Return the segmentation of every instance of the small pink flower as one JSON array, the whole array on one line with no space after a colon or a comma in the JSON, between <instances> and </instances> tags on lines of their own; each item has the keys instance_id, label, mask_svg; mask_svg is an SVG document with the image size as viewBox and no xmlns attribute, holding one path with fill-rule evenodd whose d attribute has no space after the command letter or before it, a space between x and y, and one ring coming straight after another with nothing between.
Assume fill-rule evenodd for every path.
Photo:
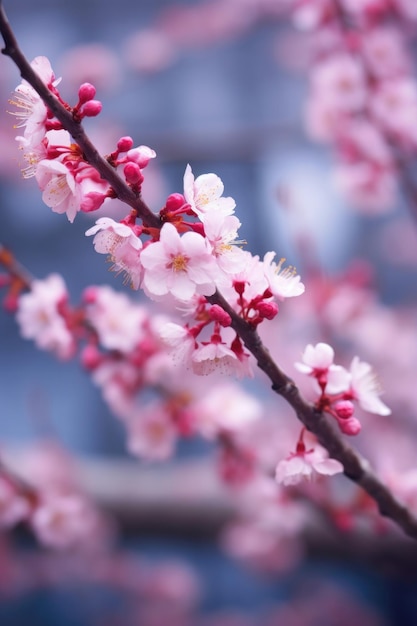
<instances>
[{"instance_id":1,"label":"small pink flower","mask_svg":"<svg viewBox=\"0 0 417 626\"><path fill-rule=\"evenodd\" d=\"M183 364L187 366L190 364L191 356L195 349L195 340L193 336L187 328L171 322L166 323L161 325L157 332L165 345L167 346L171 353L174 362Z\"/></svg>"},{"instance_id":2,"label":"small pink flower","mask_svg":"<svg viewBox=\"0 0 417 626\"><path fill-rule=\"evenodd\" d=\"M97 519L89 504L78 495L61 495L51 497L40 504L33 514L31 521L32 527L38 539L45 545L53 548L62 549L72 548L83 543L94 535L94 529Z\"/></svg>"},{"instance_id":3,"label":"small pink flower","mask_svg":"<svg viewBox=\"0 0 417 626\"><path fill-rule=\"evenodd\" d=\"M186 200L190 205L192 209L199 217L212 211L220 211L225 215L231 215L234 211L236 205L234 199L229 197L225 198L222 196L224 189L222 180L215 173L203 174L195 179L189 164L187 166L184 177L184 196Z\"/></svg>"},{"instance_id":4,"label":"small pink flower","mask_svg":"<svg viewBox=\"0 0 417 626\"><path fill-rule=\"evenodd\" d=\"M64 281L59 275L53 274L43 280L33 280L30 292L20 296L18 303L17 320L19 324L21 333L24 338L33 339L39 348L54 352L61 358L65 359L73 357L75 349L74 340L63 318L58 311L59 304L66 300L68 295Z\"/></svg>"},{"instance_id":5,"label":"small pink flower","mask_svg":"<svg viewBox=\"0 0 417 626\"><path fill-rule=\"evenodd\" d=\"M330 345L323 343L319 343L314 346L311 344L307 345L302 356L302 363L295 363L295 367L302 373L315 377L320 384L325 386L326 393L331 394L336 394L349 390L350 376L344 367L333 364L334 356L334 350Z\"/></svg>"},{"instance_id":6,"label":"small pink flower","mask_svg":"<svg viewBox=\"0 0 417 626\"><path fill-rule=\"evenodd\" d=\"M351 391L354 397L363 409L369 412L385 416L391 414L391 410L380 400L379 396L381 391L377 380L370 364L362 361L356 356L352 361L350 369L351 381Z\"/></svg>"},{"instance_id":7,"label":"small pink flower","mask_svg":"<svg viewBox=\"0 0 417 626\"><path fill-rule=\"evenodd\" d=\"M241 369L239 360L233 351L220 341L210 342L205 345L201 346L194 351L191 358L192 362L192 368L195 374L202 375L207 375L216 372L225 375L231 375L239 373Z\"/></svg>"},{"instance_id":8,"label":"small pink flower","mask_svg":"<svg viewBox=\"0 0 417 626\"><path fill-rule=\"evenodd\" d=\"M140 261L140 251L142 248L142 242L128 225L116 222L110 218L102 217L97 220L95 225L86 231L86 236L94 235L93 243L96 252L109 255L110 259L113 264L111 269L117 273L124 272L129 279L133 288L138 289L142 275L142 265Z\"/></svg>"},{"instance_id":9,"label":"small pink flower","mask_svg":"<svg viewBox=\"0 0 417 626\"><path fill-rule=\"evenodd\" d=\"M97 332L101 345L108 350L116 350L126 353L132 351L143 336L144 332L142 326L145 319L144 309L134 304L124 293L118 293L107 286L89 288L87 293L88 299L86 310L86 317Z\"/></svg>"},{"instance_id":10,"label":"small pink flower","mask_svg":"<svg viewBox=\"0 0 417 626\"><path fill-rule=\"evenodd\" d=\"M273 252L269 252L265 254L263 263L266 277L271 291L274 296L280 300L284 300L285 298L298 296L305 292L305 287L301 280L299 275L296 275L294 268L290 267L281 269L285 259L281 259L277 265L273 260L276 254Z\"/></svg>"},{"instance_id":11,"label":"small pink flower","mask_svg":"<svg viewBox=\"0 0 417 626\"><path fill-rule=\"evenodd\" d=\"M42 141L46 132L47 108L38 94L26 81L22 81L16 89L11 103L18 107L18 112L13 113L16 117L20 118L20 122L16 127L24 127L24 138L28 149L36 149ZM57 85L59 81L55 81L55 77L49 61L46 57L36 57L31 63L32 69L38 74L42 81L49 87Z\"/></svg>"},{"instance_id":12,"label":"small pink flower","mask_svg":"<svg viewBox=\"0 0 417 626\"><path fill-rule=\"evenodd\" d=\"M327 451L319 446L306 450L304 443L299 443L297 452L291 454L285 459L280 461L276 469L276 479L278 483L285 485L292 485L297 484L305 479L310 480L313 476L315 472L321 475L333 475L337 473L343 472L343 466L339 461L329 458Z\"/></svg>"},{"instance_id":13,"label":"small pink flower","mask_svg":"<svg viewBox=\"0 0 417 626\"><path fill-rule=\"evenodd\" d=\"M128 441L127 446L129 451L133 454L149 460L164 460L171 457L175 449L177 438L177 431L170 417L167 413L164 408L155 403L137 412L130 418L125 423L128 429Z\"/></svg>"},{"instance_id":14,"label":"small pink flower","mask_svg":"<svg viewBox=\"0 0 417 626\"><path fill-rule=\"evenodd\" d=\"M207 239L212 247L212 253L215 257L220 268L227 273L234 274L242 270L245 264L245 256L242 250L236 245L242 242L237 239L238 230L241 224L237 217L233 215L224 215L218 211L204 214L201 218L204 225L204 232Z\"/></svg>"},{"instance_id":15,"label":"small pink flower","mask_svg":"<svg viewBox=\"0 0 417 626\"><path fill-rule=\"evenodd\" d=\"M312 74L312 82L313 90L321 95L319 96L336 110L352 112L360 110L365 106L367 94L366 82L364 72L361 63L352 55L345 53L336 53L317 64L313 69Z\"/></svg>"},{"instance_id":16,"label":"small pink flower","mask_svg":"<svg viewBox=\"0 0 417 626\"><path fill-rule=\"evenodd\" d=\"M178 300L187 301L191 300L195 294L206 295L212 295L216 288L214 280L217 266L214 258L211 254L207 242L203 236L193 232L187 232L181 238L174 226L169 223L165 223L160 232L160 240L150 244L141 252L141 261L144 268L144 274L142 286L150 298L157 299L171 293Z\"/></svg>"}]
</instances>

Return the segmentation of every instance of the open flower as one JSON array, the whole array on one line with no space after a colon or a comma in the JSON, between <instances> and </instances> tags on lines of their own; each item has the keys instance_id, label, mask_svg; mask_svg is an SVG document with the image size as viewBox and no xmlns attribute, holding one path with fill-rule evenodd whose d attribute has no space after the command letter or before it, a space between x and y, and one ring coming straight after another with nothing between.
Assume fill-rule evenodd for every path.
<instances>
[{"instance_id":1,"label":"open flower","mask_svg":"<svg viewBox=\"0 0 417 626\"><path fill-rule=\"evenodd\" d=\"M333 475L337 473L343 472L343 465L338 461L329 457L327 451L323 448L317 445L307 451L302 441L297 444L297 451L291 454L285 459L279 462L276 471L276 481L284 485L292 485L297 484L305 479L311 480L315 472L321 475Z\"/></svg>"},{"instance_id":2,"label":"open flower","mask_svg":"<svg viewBox=\"0 0 417 626\"><path fill-rule=\"evenodd\" d=\"M225 215L231 215L234 211L236 204L233 198L229 197L222 197L224 186L222 180L214 173L203 174L195 179L189 164L187 166L184 177L184 196L194 212L200 217L203 215L212 211L220 211Z\"/></svg>"},{"instance_id":3,"label":"open flower","mask_svg":"<svg viewBox=\"0 0 417 626\"><path fill-rule=\"evenodd\" d=\"M290 267L281 269L285 259L281 259L278 264L273 261L275 254L274 252L269 252L265 254L263 263L265 275L269 285L269 287L274 296L280 300L290 297L298 296L305 292L305 287L301 280L299 275L297 275L294 268Z\"/></svg>"},{"instance_id":4,"label":"open flower","mask_svg":"<svg viewBox=\"0 0 417 626\"><path fill-rule=\"evenodd\" d=\"M15 90L13 98L10 102L18 108L18 111L12 113L20 120L16 127L24 127L24 138L27 150L29 151L37 148L42 141L46 132L47 108L38 94L24 79ZM31 63L31 67L48 87L58 84L59 81L55 81L55 77L49 61L46 57L40 56L34 59Z\"/></svg>"},{"instance_id":5,"label":"open flower","mask_svg":"<svg viewBox=\"0 0 417 626\"><path fill-rule=\"evenodd\" d=\"M391 414L391 410L381 401L379 397L381 390L377 380L370 364L362 361L356 356L352 361L350 369L351 381L351 391L353 398L357 400L362 408L367 411L384 416Z\"/></svg>"},{"instance_id":6,"label":"open flower","mask_svg":"<svg viewBox=\"0 0 417 626\"><path fill-rule=\"evenodd\" d=\"M117 273L124 272L129 279L133 288L138 289L142 274L142 265L140 261L139 251L142 249L142 242L128 225L117 222L110 218L106 217L102 217L97 220L95 225L86 231L87 236L94 235L93 245L97 253L108 254L110 259L113 264L111 269Z\"/></svg>"},{"instance_id":7,"label":"open flower","mask_svg":"<svg viewBox=\"0 0 417 626\"><path fill-rule=\"evenodd\" d=\"M154 299L158 299L170 293L178 300L189 301L197 293L201 295L212 295L216 289L214 279L217 267L206 240L199 234L192 232L187 232L181 237L174 226L169 223L165 223L160 232L160 240L152 243L143 249L140 257L144 270L142 286L147 294Z\"/></svg>"}]
</instances>

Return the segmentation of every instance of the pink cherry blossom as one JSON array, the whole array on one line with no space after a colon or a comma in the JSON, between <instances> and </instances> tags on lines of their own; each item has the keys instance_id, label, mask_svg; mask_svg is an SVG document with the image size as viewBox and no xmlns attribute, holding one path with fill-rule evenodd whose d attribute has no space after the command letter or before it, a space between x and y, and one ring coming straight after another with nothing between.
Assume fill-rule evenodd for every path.
<instances>
[{"instance_id":1,"label":"pink cherry blossom","mask_svg":"<svg viewBox=\"0 0 417 626\"><path fill-rule=\"evenodd\" d=\"M11 104L17 106L19 110L13 114L20 119L20 123L15 127L24 127L24 138L28 149L35 149L42 141L46 132L47 108L38 94L26 81L22 81L16 89ZM31 66L45 84L49 87L58 83L54 81L55 77L48 59L40 56L35 58L31 63Z\"/></svg>"},{"instance_id":2,"label":"pink cherry blossom","mask_svg":"<svg viewBox=\"0 0 417 626\"><path fill-rule=\"evenodd\" d=\"M196 346L195 339L188 329L173 322L166 322L159 327L158 333L164 344L168 347L175 363L179 363L188 366L190 363L191 356L194 351Z\"/></svg>"},{"instance_id":3,"label":"pink cherry blossom","mask_svg":"<svg viewBox=\"0 0 417 626\"><path fill-rule=\"evenodd\" d=\"M311 344L307 345L302 356L302 363L295 363L295 367L301 372L316 378L320 384L325 386L326 393L331 394L336 394L348 390L350 382L350 377L349 372L342 367L333 363L334 357L334 350L330 345L320 342L314 346Z\"/></svg>"},{"instance_id":4,"label":"pink cherry blossom","mask_svg":"<svg viewBox=\"0 0 417 626\"><path fill-rule=\"evenodd\" d=\"M136 305L123 293L118 293L108 286L88 288L87 297L86 317L98 334L101 345L108 350L117 350L130 353L143 336L144 332L142 326L146 316L142 307Z\"/></svg>"},{"instance_id":5,"label":"pink cherry blossom","mask_svg":"<svg viewBox=\"0 0 417 626\"><path fill-rule=\"evenodd\" d=\"M81 195L73 174L63 163L57 160L45 159L39 162L36 172L36 178L40 188L43 191L42 198L46 205L50 207L54 212L61 213L66 213L69 221L73 222L77 213L80 209L81 199Z\"/></svg>"},{"instance_id":6,"label":"pink cherry blossom","mask_svg":"<svg viewBox=\"0 0 417 626\"><path fill-rule=\"evenodd\" d=\"M78 495L68 494L70 495L58 495L50 496L36 508L31 520L32 527L37 537L44 545L58 549L68 549L84 543L94 535L97 519L95 513L87 501Z\"/></svg>"},{"instance_id":7,"label":"pink cherry blossom","mask_svg":"<svg viewBox=\"0 0 417 626\"><path fill-rule=\"evenodd\" d=\"M193 372L199 375L207 375L216 372L225 375L238 375L241 371L240 361L237 356L227 345L220 341L210 342L197 348L193 353L191 357Z\"/></svg>"},{"instance_id":8,"label":"pink cherry blossom","mask_svg":"<svg viewBox=\"0 0 417 626\"><path fill-rule=\"evenodd\" d=\"M285 259L281 259L278 264L273 261L275 254L274 252L269 252L265 254L263 263L264 267L265 275L267 279L269 288L274 296L280 300L290 297L298 296L305 292L305 287L301 280L299 275L296 275L294 268L290 267L281 269Z\"/></svg>"},{"instance_id":9,"label":"pink cherry blossom","mask_svg":"<svg viewBox=\"0 0 417 626\"><path fill-rule=\"evenodd\" d=\"M154 299L158 299L168 294L172 294L177 300L188 301L197 293L203 295L212 295L216 289L214 280L216 273L216 264L208 246L208 242L199 234L192 232L188 232L180 236L173 224L165 223L160 232L160 240L150 244L141 252L141 261L144 268L144 274L142 286L147 294Z\"/></svg>"},{"instance_id":10,"label":"pink cherry blossom","mask_svg":"<svg viewBox=\"0 0 417 626\"><path fill-rule=\"evenodd\" d=\"M385 416L391 414L391 410L380 400L379 396L381 391L377 380L370 364L362 361L357 357L354 357L350 366L351 384L351 389L353 396L364 410L377 414Z\"/></svg>"},{"instance_id":11,"label":"pink cherry blossom","mask_svg":"<svg viewBox=\"0 0 417 626\"><path fill-rule=\"evenodd\" d=\"M357 111L363 108L366 102L367 93L365 77L363 69L359 60L352 55L345 53L336 53L317 64L313 68L311 76L313 91L320 93L320 97L325 98L330 106L333 106L336 110L352 112Z\"/></svg>"},{"instance_id":12,"label":"pink cherry blossom","mask_svg":"<svg viewBox=\"0 0 417 626\"><path fill-rule=\"evenodd\" d=\"M129 451L133 454L145 459L152 460L164 460L172 456L175 449L177 438L177 432L173 423L170 417L162 406L155 403L136 412L125 422L128 430L128 439L127 446Z\"/></svg>"},{"instance_id":13,"label":"pink cherry blossom","mask_svg":"<svg viewBox=\"0 0 417 626\"><path fill-rule=\"evenodd\" d=\"M224 215L220 210L204 214L201 218L204 225L204 233L209 242L212 247L212 252L215 257L220 268L227 273L235 274L243 269L245 262L245 258L242 250L236 244L242 243L236 239L238 231L241 224L237 217L233 215Z\"/></svg>"},{"instance_id":14,"label":"pink cherry blossom","mask_svg":"<svg viewBox=\"0 0 417 626\"><path fill-rule=\"evenodd\" d=\"M61 358L65 359L73 357L75 349L74 340L63 318L58 311L58 306L67 299L67 291L63 279L56 273L43 280L33 280L30 292L20 296L18 303L17 320L23 337L33 339L39 348L54 352Z\"/></svg>"},{"instance_id":15,"label":"pink cherry blossom","mask_svg":"<svg viewBox=\"0 0 417 626\"><path fill-rule=\"evenodd\" d=\"M96 221L96 225L87 230L85 234L88 236L94 235L93 243L96 252L109 255L112 265L111 269L117 273L124 272L130 281L133 288L138 290L142 275L142 265L140 261L140 251L142 248L142 241L135 234L132 228L125 224L117 222L110 218L106 217L102 217Z\"/></svg>"},{"instance_id":16,"label":"pink cherry blossom","mask_svg":"<svg viewBox=\"0 0 417 626\"><path fill-rule=\"evenodd\" d=\"M222 195L224 190L224 186L222 180L214 173L205 174L201 175L195 179L189 164L187 166L184 177L184 196L194 212L200 217L205 214L212 211L220 211L225 215L233 214L236 204L233 198L228 197L224 198Z\"/></svg>"},{"instance_id":17,"label":"pink cherry blossom","mask_svg":"<svg viewBox=\"0 0 417 626\"><path fill-rule=\"evenodd\" d=\"M203 436L212 439L220 433L225 431L229 432L238 433L261 418L262 408L257 399L232 382L217 384L217 385L205 393L203 397L198 398L192 405L192 409L196 416L196 427Z\"/></svg>"},{"instance_id":18,"label":"pink cherry blossom","mask_svg":"<svg viewBox=\"0 0 417 626\"><path fill-rule=\"evenodd\" d=\"M278 483L285 485L292 485L297 484L306 479L309 480L313 477L314 472L321 475L333 475L337 473L343 472L343 465L338 461L329 457L327 451L323 448L319 446L306 450L304 445L302 444L299 451L292 453L285 459L279 462L276 471L276 479Z\"/></svg>"}]
</instances>

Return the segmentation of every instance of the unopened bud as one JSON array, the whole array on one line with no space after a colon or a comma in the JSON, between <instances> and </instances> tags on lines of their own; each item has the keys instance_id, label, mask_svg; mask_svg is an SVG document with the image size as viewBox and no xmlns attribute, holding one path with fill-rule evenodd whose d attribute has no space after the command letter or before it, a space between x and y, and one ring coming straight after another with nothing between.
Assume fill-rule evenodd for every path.
<instances>
[{"instance_id":1,"label":"unopened bud","mask_svg":"<svg viewBox=\"0 0 417 626\"><path fill-rule=\"evenodd\" d=\"M233 284L233 286L235 290L239 295L243 295L245 288L246 284L245 281L234 281Z\"/></svg>"},{"instance_id":2,"label":"unopened bud","mask_svg":"<svg viewBox=\"0 0 417 626\"><path fill-rule=\"evenodd\" d=\"M230 326L232 320L230 315L219 305L215 304L209 309L209 314L212 320L218 322L221 326L226 327Z\"/></svg>"},{"instance_id":3,"label":"unopened bud","mask_svg":"<svg viewBox=\"0 0 417 626\"><path fill-rule=\"evenodd\" d=\"M136 185L140 185L143 181L144 177L139 166L136 163L130 162L125 165L124 169L124 173L126 180L128 184Z\"/></svg>"},{"instance_id":4,"label":"unopened bud","mask_svg":"<svg viewBox=\"0 0 417 626\"><path fill-rule=\"evenodd\" d=\"M177 210L179 209L186 204L186 201L183 195L179 193L173 193L167 198L165 206L165 210L168 212L172 212Z\"/></svg>"},{"instance_id":5,"label":"unopened bud","mask_svg":"<svg viewBox=\"0 0 417 626\"><path fill-rule=\"evenodd\" d=\"M82 365L88 370L91 371L95 369L99 366L102 361L102 356L96 346L90 344L83 349L80 357Z\"/></svg>"},{"instance_id":6,"label":"unopened bud","mask_svg":"<svg viewBox=\"0 0 417 626\"><path fill-rule=\"evenodd\" d=\"M101 111L102 109L102 104L100 101L96 100L90 100L83 105L82 110L82 116L85 117L94 117L98 115Z\"/></svg>"},{"instance_id":7,"label":"unopened bud","mask_svg":"<svg viewBox=\"0 0 417 626\"><path fill-rule=\"evenodd\" d=\"M257 305L257 309L260 315L264 318L271 320L278 314L279 309L278 305L274 302L268 302L262 301Z\"/></svg>"},{"instance_id":8,"label":"unopened bud","mask_svg":"<svg viewBox=\"0 0 417 626\"><path fill-rule=\"evenodd\" d=\"M361 430L361 424L357 418L351 417L353 418L338 420L338 424L340 429L344 434L352 436L357 435Z\"/></svg>"},{"instance_id":9,"label":"unopened bud","mask_svg":"<svg viewBox=\"0 0 417 626\"><path fill-rule=\"evenodd\" d=\"M353 403L349 400L338 400L333 406L334 411L339 419L347 419L351 418L354 412L354 407Z\"/></svg>"},{"instance_id":10,"label":"unopened bud","mask_svg":"<svg viewBox=\"0 0 417 626\"><path fill-rule=\"evenodd\" d=\"M133 146L133 139L129 136L125 136L121 138L120 138L117 144L117 148L119 152L126 152L130 150Z\"/></svg>"},{"instance_id":11,"label":"unopened bud","mask_svg":"<svg viewBox=\"0 0 417 626\"><path fill-rule=\"evenodd\" d=\"M96 287L92 286L90 286L85 289L82 296L83 302L86 304L94 304L96 301L98 292Z\"/></svg>"},{"instance_id":12,"label":"unopened bud","mask_svg":"<svg viewBox=\"0 0 417 626\"><path fill-rule=\"evenodd\" d=\"M85 104L86 102L91 101L95 97L96 91L95 87L92 84L88 83L83 83L80 87L78 93L79 101L79 105Z\"/></svg>"}]
</instances>

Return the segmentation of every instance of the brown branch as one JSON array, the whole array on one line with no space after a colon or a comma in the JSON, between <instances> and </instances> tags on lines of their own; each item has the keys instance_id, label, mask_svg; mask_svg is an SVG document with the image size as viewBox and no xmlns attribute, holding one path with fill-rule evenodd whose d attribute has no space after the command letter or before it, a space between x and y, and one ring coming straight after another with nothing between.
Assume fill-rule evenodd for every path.
<instances>
[{"instance_id":1,"label":"brown branch","mask_svg":"<svg viewBox=\"0 0 417 626\"><path fill-rule=\"evenodd\" d=\"M376 476L370 468L369 463L358 454L340 435L326 416L304 400L294 382L276 364L254 328L237 314L220 293L216 292L213 296L207 298L208 302L218 304L231 316L233 328L255 358L260 369L267 375L275 392L280 395L291 405L300 421L315 435L331 456L342 463L345 475L364 489L375 501L381 514L396 522L409 537L417 539L417 519L390 491ZM136 196L115 171L99 154L85 134L81 124L75 122L70 112L66 110L38 77L20 50L7 19L0 0L0 31L4 39L5 47L2 52L11 58L20 70L22 76L37 92L60 122L71 134L83 151L86 159L112 186L121 200L137 210L139 215L147 225L160 228L161 224L159 219L142 200Z\"/></svg>"}]
</instances>

